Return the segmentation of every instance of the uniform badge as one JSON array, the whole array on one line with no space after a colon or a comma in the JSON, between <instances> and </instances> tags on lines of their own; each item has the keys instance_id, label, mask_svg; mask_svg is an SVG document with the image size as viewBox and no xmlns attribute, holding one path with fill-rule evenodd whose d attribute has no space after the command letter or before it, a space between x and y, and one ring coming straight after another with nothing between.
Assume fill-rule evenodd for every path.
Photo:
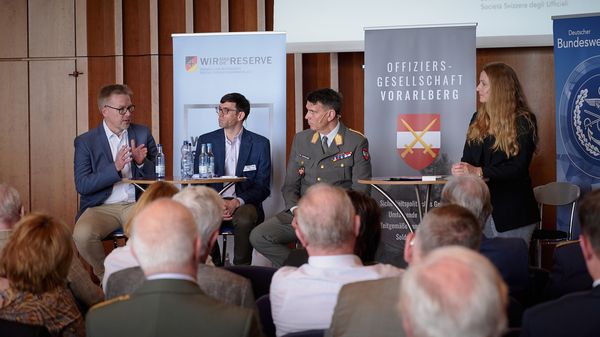
<instances>
[{"instance_id":1,"label":"uniform badge","mask_svg":"<svg viewBox=\"0 0 600 337\"><path fill-rule=\"evenodd\" d=\"M298 172L299 176L304 176L305 172L305 168L306 167L302 166L298 169Z\"/></svg>"},{"instance_id":2,"label":"uniform badge","mask_svg":"<svg viewBox=\"0 0 600 337\"><path fill-rule=\"evenodd\" d=\"M363 158L367 161L369 160L370 156L367 148L363 148L362 151Z\"/></svg>"},{"instance_id":3,"label":"uniform badge","mask_svg":"<svg viewBox=\"0 0 600 337\"><path fill-rule=\"evenodd\" d=\"M432 164L439 154L441 141L440 114L436 113L433 114L402 114L398 115L397 132L397 151L401 158L411 167L416 170L420 170L425 168Z\"/></svg>"},{"instance_id":4,"label":"uniform badge","mask_svg":"<svg viewBox=\"0 0 600 337\"><path fill-rule=\"evenodd\" d=\"M348 152L346 152L335 155L332 159L333 162L335 162L349 157L352 156L352 152L350 151ZM368 156L368 153L367 154Z\"/></svg>"}]
</instances>

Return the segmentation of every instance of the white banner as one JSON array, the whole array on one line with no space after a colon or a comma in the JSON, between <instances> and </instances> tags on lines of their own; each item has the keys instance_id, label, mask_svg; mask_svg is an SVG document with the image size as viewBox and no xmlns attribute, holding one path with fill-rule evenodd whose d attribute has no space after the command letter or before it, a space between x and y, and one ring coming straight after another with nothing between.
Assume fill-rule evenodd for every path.
<instances>
[{"instance_id":1,"label":"white banner","mask_svg":"<svg viewBox=\"0 0 600 337\"><path fill-rule=\"evenodd\" d=\"M180 148L184 140L191 141L194 149L199 135L219 128L215 109L219 104L220 98L227 93L236 92L243 94L251 103L251 111L244 125L248 130L262 135L270 140L272 168L271 181L271 196L262 204L267 218L284 208L280 190L285 174L285 154L286 136L285 131L286 77L286 33L254 32L245 33L173 34L174 128L173 171L176 176L180 169Z\"/></svg>"}]
</instances>

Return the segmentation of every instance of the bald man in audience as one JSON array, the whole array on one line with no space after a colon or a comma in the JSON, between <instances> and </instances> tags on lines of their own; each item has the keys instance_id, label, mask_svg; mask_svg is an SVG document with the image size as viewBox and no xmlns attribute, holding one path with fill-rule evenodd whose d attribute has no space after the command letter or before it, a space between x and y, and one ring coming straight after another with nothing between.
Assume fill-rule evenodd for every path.
<instances>
[{"instance_id":1,"label":"bald man in audience","mask_svg":"<svg viewBox=\"0 0 600 337\"><path fill-rule=\"evenodd\" d=\"M600 190L598 189L586 194L579 206L579 217L581 229L580 240L580 245L587 268L594 281L592 290L579 292L567 295L553 301L541 304L524 312L521 336L526 337L532 337L541 336L545 337L572 336L583 337L600 336L600 321L598 317L600 306Z\"/></svg>"},{"instance_id":2,"label":"bald man in audience","mask_svg":"<svg viewBox=\"0 0 600 337\"><path fill-rule=\"evenodd\" d=\"M169 199L159 199L148 206L137 215L132 225L132 251L138 260L147 279L138 290L130 296L124 296L100 304L92 308L86 317L87 333L88 337L101 336L241 336L261 336L257 320L252 310L236 307L208 297L199 287L196 280L198 266L203 254L201 239L196 228L193 216L182 204Z\"/></svg>"},{"instance_id":3,"label":"bald man in audience","mask_svg":"<svg viewBox=\"0 0 600 337\"><path fill-rule=\"evenodd\" d=\"M76 253L73 259L67 276L68 286L81 307L84 311L89 307L104 300L104 295L101 289L97 285L93 283L88 272L84 268ZM8 241L13 230L13 226L19 221L24 214L24 208L21 202L20 196L17 190L6 184L0 182L0 252ZM74 244L72 249L76 252Z\"/></svg>"},{"instance_id":4,"label":"bald man in audience","mask_svg":"<svg viewBox=\"0 0 600 337\"><path fill-rule=\"evenodd\" d=\"M400 298L398 309L407 336L412 337L498 337L506 330L507 320L505 311L507 303L507 288L496 269L489 260L471 249L457 246L438 248L423 259L420 263L410 266L403 276L400 288Z\"/></svg>"},{"instance_id":5,"label":"bald man in audience","mask_svg":"<svg viewBox=\"0 0 600 337\"><path fill-rule=\"evenodd\" d=\"M221 222L223 209L223 199L211 188L203 186L192 186L184 189L173 196L173 200L180 202L192 213L201 241L201 248L202 252L197 275L197 281L201 289L209 296L220 300L226 303L255 309L255 300L251 284L248 279L222 268L206 265L205 262L216 242ZM131 293L137 289L144 281L144 275L140 267L132 267L117 272L111 275L107 283L106 295L108 299Z\"/></svg>"},{"instance_id":6,"label":"bald man in audience","mask_svg":"<svg viewBox=\"0 0 600 337\"><path fill-rule=\"evenodd\" d=\"M339 290L345 284L357 281L397 276L402 272L394 266L381 264L364 266L358 256L354 255L354 246L360 227L360 221L349 198L344 189L325 184L317 184L310 187L299 202L297 213L297 222L294 226L296 234L308 253L309 257L308 262L300 267L282 267L273 276L270 291L272 314L277 336L299 331L317 329L325 329L329 326Z\"/></svg>"},{"instance_id":7,"label":"bald man in audience","mask_svg":"<svg viewBox=\"0 0 600 337\"><path fill-rule=\"evenodd\" d=\"M394 277L370 281L366 281L347 284L342 288L338 297L330 328L326 335L330 336L359 337L363 336L394 337L404 336L401 322L395 313L394 309L399 297L399 284L402 277ZM411 233L407 236L404 254L404 258L411 266L418 262L436 248L451 245L458 245L478 251L482 232L481 226L471 212L464 208L456 205L445 205L431 210L424 217L415 234Z\"/></svg>"}]
</instances>

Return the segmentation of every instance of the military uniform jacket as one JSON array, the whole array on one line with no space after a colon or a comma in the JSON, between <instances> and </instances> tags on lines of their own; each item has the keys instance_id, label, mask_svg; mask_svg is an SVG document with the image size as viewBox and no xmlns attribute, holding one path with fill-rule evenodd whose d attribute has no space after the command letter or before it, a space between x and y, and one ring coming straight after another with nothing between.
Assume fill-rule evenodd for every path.
<instances>
[{"instance_id":1,"label":"military uniform jacket","mask_svg":"<svg viewBox=\"0 0 600 337\"><path fill-rule=\"evenodd\" d=\"M318 132L309 129L297 133L294 138L288 162L285 181L282 191L287 209L295 206L308 187L316 183L322 182L348 189L369 192L369 186L357 183L359 179L371 178L371 164L368 146L368 140L361 134L348 128L340 122L339 131L327 151L323 153L320 136Z\"/></svg>"}]
</instances>

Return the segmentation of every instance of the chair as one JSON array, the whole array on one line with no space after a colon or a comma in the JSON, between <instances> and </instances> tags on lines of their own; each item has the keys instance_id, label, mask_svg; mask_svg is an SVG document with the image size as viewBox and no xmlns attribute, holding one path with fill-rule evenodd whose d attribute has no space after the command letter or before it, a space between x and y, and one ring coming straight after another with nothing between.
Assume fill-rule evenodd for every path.
<instances>
[{"instance_id":1,"label":"chair","mask_svg":"<svg viewBox=\"0 0 600 337\"><path fill-rule=\"evenodd\" d=\"M103 239L103 241L108 240L112 240L113 242L113 249L115 249L119 247L118 239L119 240L120 239L127 240L128 239L124 232L122 227L119 227L119 228L112 232Z\"/></svg>"},{"instance_id":2,"label":"chair","mask_svg":"<svg viewBox=\"0 0 600 337\"><path fill-rule=\"evenodd\" d=\"M262 296L257 299L256 304L258 311L259 318L263 333L265 337L274 337L276 336L274 323L272 317L271 307L269 294L267 294Z\"/></svg>"},{"instance_id":3,"label":"chair","mask_svg":"<svg viewBox=\"0 0 600 337\"><path fill-rule=\"evenodd\" d=\"M222 227L221 226L219 236L220 234L223 238L223 245L221 257L221 264L222 266L226 264L226 260L227 262L229 260L227 254L227 242L228 236L233 235L234 235L234 231L233 227Z\"/></svg>"},{"instance_id":4,"label":"chair","mask_svg":"<svg viewBox=\"0 0 600 337\"><path fill-rule=\"evenodd\" d=\"M270 290L270 286L273 275L276 271L276 268L261 266L254 266L240 265L238 266L226 266L225 269L248 279L251 281L252 286L255 298L259 298L266 294L268 294Z\"/></svg>"},{"instance_id":5,"label":"chair","mask_svg":"<svg viewBox=\"0 0 600 337\"><path fill-rule=\"evenodd\" d=\"M580 196L580 188L576 185L566 182L552 182L545 185L534 187L534 193L535 197L540 207L540 219L539 228L533 232L532 239L536 241L537 259L537 265L541 268L541 246L542 242L553 242L572 239L573 229L573 220L576 207L576 203ZM543 205L556 206L565 206L570 205L570 209L569 231L567 232L556 230L548 230L542 228L543 221Z\"/></svg>"},{"instance_id":6,"label":"chair","mask_svg":"<svg viewBox=\"0 0 600 337\"><path fill-rule=\"evenodd\" d=\"M46 327L42 326L32 325L11 321L0 319L0 335L4 336L21 337L40 337L51 336L49 332Z\"/></svg>"}]
</instances>

